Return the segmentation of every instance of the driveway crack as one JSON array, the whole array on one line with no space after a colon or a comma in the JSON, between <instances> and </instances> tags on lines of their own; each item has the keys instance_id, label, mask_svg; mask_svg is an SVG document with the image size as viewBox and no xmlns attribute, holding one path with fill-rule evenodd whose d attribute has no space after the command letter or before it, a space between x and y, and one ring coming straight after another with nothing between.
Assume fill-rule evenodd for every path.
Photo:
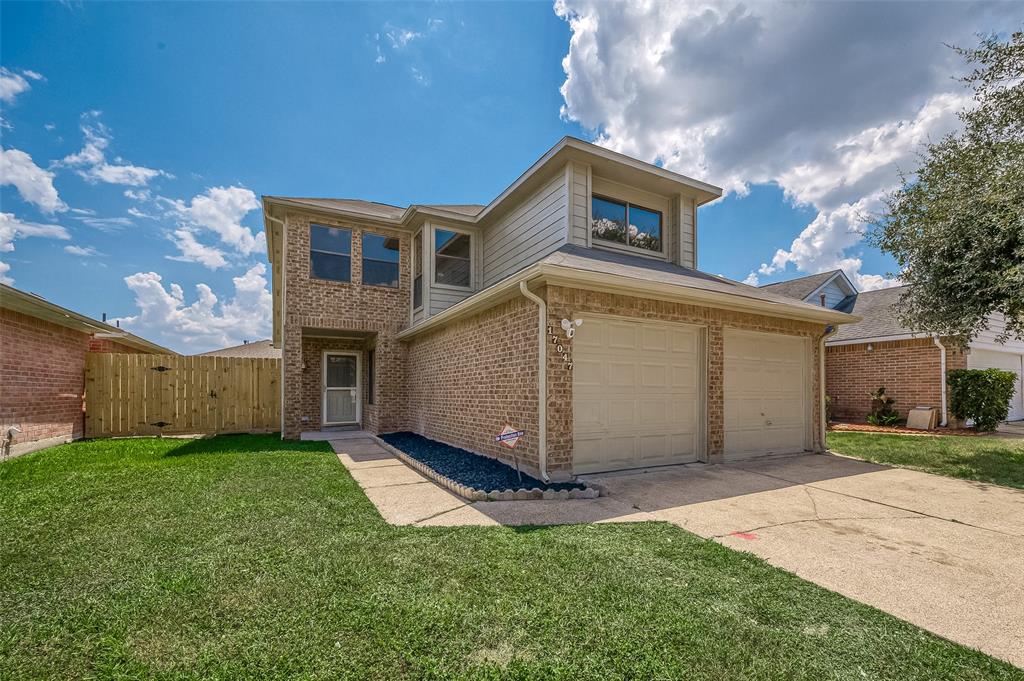
<instances>
[{"instance_id":1,"label":"driveway crack","mask_svg":"<svg viewBox=\"0 0 1024 681\"><path fill-rule=\"evenodd\" d=\"M851 516L828 517L824 518L819 517L768 524L748 529L734 531L716 535L713 535L709 538L717 539L740 533L750 533L772 528L805 523L837 521L849 520L860 521L889 520L899 520L903 519L914 520L925 519L927 516L915 513L914 515L902 516L885 516L873 517Z\"/></svg>"}]
</instances>

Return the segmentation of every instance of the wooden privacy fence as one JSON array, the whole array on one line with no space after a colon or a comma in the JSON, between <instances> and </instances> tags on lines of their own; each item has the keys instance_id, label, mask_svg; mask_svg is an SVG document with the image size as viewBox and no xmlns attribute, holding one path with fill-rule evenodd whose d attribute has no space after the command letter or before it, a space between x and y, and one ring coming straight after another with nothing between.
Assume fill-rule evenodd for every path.
<instances>
[{"instance_id":1,"label":"wooden privacy fence","mask_svg":"<svg viewBox=\"0 0 1024 681\"><path fill-rule=\"evenodd\" d=\"M280 359L99 353L88 353L86 361L85 437L169 434L204 434L277 431L281 426Z\"/></svg>"}]
</instances>

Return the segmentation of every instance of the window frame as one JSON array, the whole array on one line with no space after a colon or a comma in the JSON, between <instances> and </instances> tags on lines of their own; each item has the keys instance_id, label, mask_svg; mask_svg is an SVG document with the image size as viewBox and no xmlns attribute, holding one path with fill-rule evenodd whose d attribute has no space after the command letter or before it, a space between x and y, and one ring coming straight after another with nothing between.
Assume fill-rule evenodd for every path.
<instances>
[{"instance_id":1,"label":"window frame","mask_svg":"<svg viewBox=\"0 0 1024 681\"><path fill-rule=\"evenodd\" d=\"M431 243L430 274L431 286L437 289L459 291L473 291L476 282L475 267L476 263L475 242L475 233L470 230L446 226L433 225L431 229ZM469 236L469 285L463 286L437 282L437 239L435 234L439 231L444 231ZM461 259L454 256L445 256L457 259Z\"/></svg>"},{"instance_id":2,"label":"window frame","mask_svg":"<svg viewBox=\"0 0 1024 681\"><path fill-rule=\"evenodd\" d=\"M375 404L375 383L376 363L375 348L370 348L367 352L367 404L371 406Z\"/></svg>"},{"instance_id":3,"label":"window frame","mask_svg":"<svg viewBox=\"0 0 1024 681\"><path fill-rule=\"evenodd\" d=\"M353 264L353 235L354 231L350 228L314 222L309 222L309 264L309 277L316 280L330 282L337 284L348 285L354 284L352 268ZM347 257L349 261L349 266L348 279L344 280L328 278L315 275L312 261L313 257L312 253L319 253L336 256ZM313 248L313 229L317 227L348 232L349 236L349 253L344 253Z\"/></svg>"},{"instance_id":4,"label":"window frame","mask_svg":"<svg viewBox=\"0 0 1024 681\"><path fill-rule=\"evenodd\" d=\"M626 213L626 243L605 240L593 236L593 217L591 217L588 232L591 244L600 247L621 250L636 254L663 259L666 258L666 229L663 211L648 207L641 204L597 193L591 193L591 201L590 214L593 215L593 200L598 199L624 206ZM634 207L658 215L660 236L660 250L655 250L632 246L629 242L630 209Z\"/></svg>"},{"instance_id":5,"label":"window frame","mask_svg":"<svg viewBox=\"0 0 1024 681\"><path fill-rule=\"evenodd\" d=\"M411 247L412 253L410 275L411 286L410 295L410 302L412 306L412 311L414 314L423 309L424 295L424 254L425 250L423 246L425 235L425 230L421 227L413 236ZM416 293L417 279L419 279L419 286L420 298L419 305L416 305ZM416 272L417 264L420 270L418 276ZM420 245L417 247L417 240Z\"/></svg>"},{"instance_id":6,"label":"window frame","mask_svg":"<svg viewBox=\"0 0 1024 681\"><path fill-rule=\"evenodd\" d=\"M397 290L401 288L401 237L394 236L390 236L369 230L363 229L360 234L361 258L361 272L360 285L370 286L393 290ZM365 280L365 263L368 259L373 262L388 262L372 258L366 258L365 240L367 236L374 237L378 237L386 240L390 238L398 239L399 243L399 249L396 253L398 258L397 262L387 264L395 264L397 273L397 283L393 286L386 284L367 283Z\"/></svg>"}]
</instances>

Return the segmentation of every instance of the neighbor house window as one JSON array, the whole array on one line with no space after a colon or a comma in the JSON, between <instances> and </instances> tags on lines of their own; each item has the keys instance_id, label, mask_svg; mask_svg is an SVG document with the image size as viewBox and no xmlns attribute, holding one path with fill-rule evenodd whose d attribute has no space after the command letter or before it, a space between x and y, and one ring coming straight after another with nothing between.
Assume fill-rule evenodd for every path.
<instances>
[{"instance_id":1,"label":"neighbor house window","mask_svg":"<svg viewBox=\"0 0 1024 681\"><path fill-rule=\"evenodd\" d=\"M594 195L592 202L592 239L660 253L662 249L662 216L660 212L640 207L629 203L601 197Z\"/></svg>"},{"instance_id":2,"label":"neighbor house window","mask_svg":"<svg viewBox=\"0 0 1024 681\"><path fill-rule=\"evenodd\" d=\"M367 403L371 405L375 403L375 349L370 349L367 354L367 374L368 378L367 393Z\"/></svg>"},{"instance_id":3,"label":"neighbor house window","mask_svg":"<svg viewBox=\"0 0 1024 681\"><path fill-rule=\"evenodd\" d=\"M362 284L367 285L373 285L397 288L399 284L399 252L400 242L398 238L364 232L362 239Z\"/></svg>"},{"instance_id":4,"label":"neighbor house window","mask_svg":"<svg viewBox=\"0 0 1024 681\"><path fill-rule=\"evenodd\" d=\"M351 234L350 230L311 224L310 229L310 245L311 273L313 277L341 282L351 282Z\"/></svg>"},{"instance_id":5,"label":"neighbor house window","mask_svg":"<svg viewBox=\"0 0 1024 681\"><path fill-rule=\"evenodd\" d=\"M435 232L435 251L434 282L438 284L469 288L471 284L471 237L467 234L437 228Z\"/></svg>"},{"instance_id":6,"label":"neighbor house window","mask_svg":"<svg viewBox=\"0 0 1024 681\"><path fill-rule=\"evenodd\" d=\"M413 243L413 310L418 309L422 307L422 297L423 293L422 286L423 252L422 248L423 236L423 232L421 231L415 235Z\"/></svg>"}]
</instances>

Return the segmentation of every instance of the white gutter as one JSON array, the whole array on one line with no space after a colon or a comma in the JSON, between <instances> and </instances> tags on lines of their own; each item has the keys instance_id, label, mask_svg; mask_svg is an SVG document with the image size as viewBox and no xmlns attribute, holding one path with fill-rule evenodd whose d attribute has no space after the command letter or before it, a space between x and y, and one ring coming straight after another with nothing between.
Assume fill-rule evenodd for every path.
<instances>
[{"instance_id":1,"label":"white gutter","mask_svg":"<svg viewBox=\"0 0 1024 681\"><path fill-rule=\"evenodd\" d=\"M828 345L833 346L858 345L861 344L909 340L924 339L928 337L928 334L920 333L910 333L906 334L901 334L885 336L867 336L859 338L835 341L830 341Z\"/></svg>"},{"instance_id":2,"label":"white gutter","mask_svg":"<svg viewBox=\"0 0 1024 681\"><path fill-rule=\"evenodd\" d=\"M938 335L934 334L932 337L934 344L940 349L940 384L941 406L941 427L947 426L947 401L946 370L947 362L946 347L942 344Z\"/></svg>"},{"instance_id":3,"label":"white gutter","mask_svg":"<svg viewBox=\"0 0 1024 681\"><path fill-rule=\"evenodd\" d=\"M546 374L547 363L546 356L547 340L546 336L547 314L546 302L541 298L530 291L525 280L519 282L520 290L524 296L538 306L538 448L538 465L541 479L547 483L549 479L546 468L546 441L547 437L546 416L547 387Z\"/></svg>"},{"instance_id":4,"label":"white gutter","mask_svg":"<svg viewBox=\"0 0 1024 681\"><path fill-rule=\"evenodd\" d=\"M825 357L826 349L826 339L839 331L838 327L832 327L831 330L827 330L821 337L819 343L819 371L820 393L819 397L820 421L820 432L821 446L823 451L827 451L826 438L828 420L826 413L826 371L825 373L826 361Z\"/></svg>"}]
</instances>

